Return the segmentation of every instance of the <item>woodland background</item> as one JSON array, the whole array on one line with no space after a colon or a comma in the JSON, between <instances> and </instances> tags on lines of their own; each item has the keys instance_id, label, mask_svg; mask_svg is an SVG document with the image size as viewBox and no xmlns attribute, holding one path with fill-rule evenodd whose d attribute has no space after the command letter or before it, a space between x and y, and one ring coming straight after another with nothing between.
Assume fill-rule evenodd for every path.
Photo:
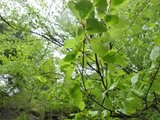
<instances>
[{"instance_id":1,"label":"woodland background","mask_svg":"<svg viewBox=\"0 0 160 120\"><path fill-rule=\"evenodd\" d=\"M160 27L160 0L69 0L71 1L61 0L57 1L53 0L48 1L42 0L33 1L21 0L1 0L0 5L0 120L78 120L154 120L160 120Z\"/></svg>"}]
</instances>

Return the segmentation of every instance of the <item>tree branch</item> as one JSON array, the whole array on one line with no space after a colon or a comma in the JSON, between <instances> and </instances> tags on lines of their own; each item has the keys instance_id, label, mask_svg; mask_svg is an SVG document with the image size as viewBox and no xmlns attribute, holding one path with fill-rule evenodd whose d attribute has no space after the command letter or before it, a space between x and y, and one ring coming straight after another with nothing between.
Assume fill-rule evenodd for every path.
<instances>
[{"instance_id":1,"label":"tree branch","mask_svg":"<svg viewBox=\"0 0 160 120\"><path fill-rule=\"evenodd\" d=\"M148 100L148 95L153 84L159 71L160 67L160 63L158 63L158 66L155 73L151 78L151 81L148 89L147 90L146 95L144 101L145 99L146 109L148 107L147 98Z\"/></svg>"},{"instance_id":2,"label":"tree branch","mask_svg":"<svg viewBox=\"0 0 160 120\"><path fill-rule=\"evenodd\" d=\"M45 39L50 41L56 45L61 47L64 45L60 42L55 38L51 36L48 36L48 37L44 35L30 30L30 33L32 33L41 37ZM1 13L0 16L1 20L7 24L7 25L16 30L26 32L25 30L19 29L10 24L7 20L4 19L4 17L2 17Z\"/></svg>"},{"instance_id":3,"label":"tree branch","mask_svg":"<svg viewBox=\"0 0 160 120\"><path fill-rule=\"evenodd\" d=\"M107 86L105 84L103 75L101 73L100 66L98 60L97 54L95 54L96 65L97 67L97 72L99 75L101 79L102 84L105 90L107 89Z\"/></svg>"}]
</instances>

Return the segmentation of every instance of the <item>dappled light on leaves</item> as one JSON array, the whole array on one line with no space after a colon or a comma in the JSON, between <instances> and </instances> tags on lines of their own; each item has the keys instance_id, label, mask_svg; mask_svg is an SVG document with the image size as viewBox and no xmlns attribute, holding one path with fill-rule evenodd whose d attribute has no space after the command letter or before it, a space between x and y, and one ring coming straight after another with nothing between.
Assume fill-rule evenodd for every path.
<instances>
[{"instance_id":1,"label":"dappled light on leaves","mask_svg":"<svg viewBox=\"0 0 160 120\"><path fill-rule=\"evenodd\" d=\"M59 15L54 14L52 6L54 2L52 3L41 0L37 2L41 10L21 0L17 0L12 3L19 6L23 9L19 12L17 7L7 5L7 2L3 1L0 7L1 12L6 5L6 10L0 14L0 97L0 118L9 120L13 118L16 120L97 120L119 120L123 119L130 120L138 120L143 119L156 120L160 118L160 83L159 81L160 73L160 13L159 0L71 0L61 1L62 5L60 5L62 10L59 10ZM46 11L48 17L40 12ZM20 13L25 10L24 14Z\"/></svg>"}]
</instances>

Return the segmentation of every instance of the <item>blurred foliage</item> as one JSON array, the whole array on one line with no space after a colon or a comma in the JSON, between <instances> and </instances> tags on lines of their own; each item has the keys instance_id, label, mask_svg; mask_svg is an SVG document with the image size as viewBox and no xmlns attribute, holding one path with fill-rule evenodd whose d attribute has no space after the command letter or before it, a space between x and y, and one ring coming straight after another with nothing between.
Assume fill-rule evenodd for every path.
<instances>
[{"instance_id":1,"label":"blurred foliage","mask_svg":"<svg viewBox=\"0 0 160 120\"><path fill-rule=\"evenodd\" d=\"M160 84L159 80L160 72L160 44L159 40L160 34L160 1L158 0L93 0L80 0L60 1L63 3L59 10L59 15L55 15L52 6L54 2L48 3L44 0L36 2L40 8L37 8L26 1L17 0L8 3L16 5L16 7L12 7L3 0L3 5L0 5L1 11L5 8L10 12L3 11L1 15L0 32L0 80L2 81L0 86L1 98L0 106L5 111L0 111L4 117L8 108L15 113L14 117L18 120L40 120L68 119L83 120L113 120L126 119L137 120L144 119L151 120L159 119L160 105ZM63 58L56 57L53 50L58 52L64 56Z\"/></svg>"}]
</instances>

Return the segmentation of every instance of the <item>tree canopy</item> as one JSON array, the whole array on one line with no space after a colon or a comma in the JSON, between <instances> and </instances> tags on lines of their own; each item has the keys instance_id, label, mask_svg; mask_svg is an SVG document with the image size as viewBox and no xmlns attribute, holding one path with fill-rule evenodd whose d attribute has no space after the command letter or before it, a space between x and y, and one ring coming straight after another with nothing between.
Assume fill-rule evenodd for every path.
<instances>
[{"instance_id":1,"label":"tree canopy","mask_svg":"<svg viewBox=\"0 0 160 120\"><path fill-rule=\"evenodd\" d=\"M37 1L37 6L32 5L31 2L20 0L8 1L2 0L0 7L0 88L0 119L5 120L72 120L119 120L123 119L130 120L151 120L159 119L160 115L160 41L160 0L73 0L65 1L61 0L54 12L54 8L56 1L50 3L44 0Z\"/></svg>"}]
</instances>

